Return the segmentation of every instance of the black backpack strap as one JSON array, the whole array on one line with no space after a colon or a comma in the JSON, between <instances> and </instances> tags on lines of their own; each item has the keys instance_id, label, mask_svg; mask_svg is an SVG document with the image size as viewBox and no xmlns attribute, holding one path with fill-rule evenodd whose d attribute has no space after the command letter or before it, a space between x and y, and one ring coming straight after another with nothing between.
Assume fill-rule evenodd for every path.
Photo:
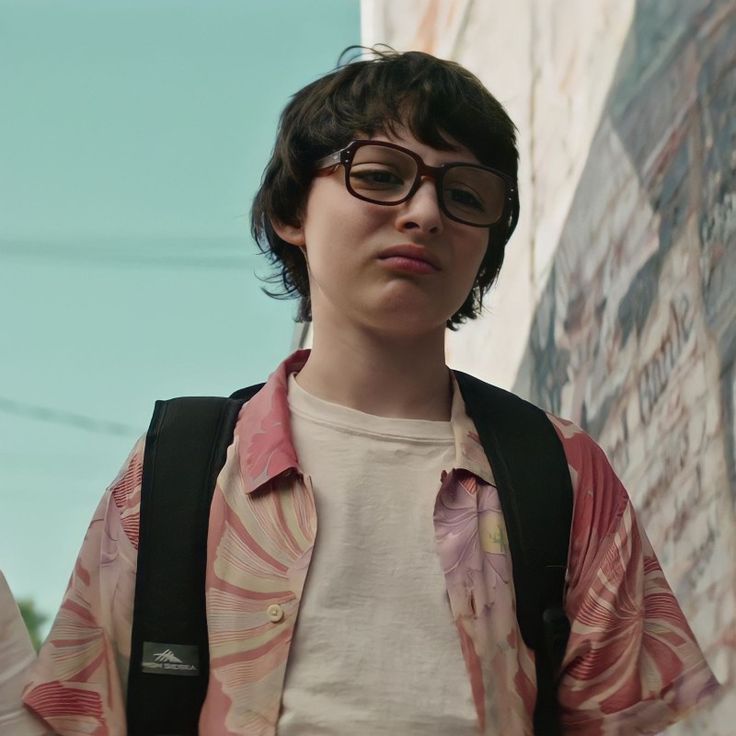
<instances>
[{"instance_id":1,"label":"black backpack strap","mask_svg":"<svg viewBox=\"0 0 736 736\"><path fill-rule=\"evenodd\" d=\"M558 736L562 734L557 699L558 676L569 634L569 623L564 611L563 600L572 515L573 494L570 474L562 443L547 416L541 409L515 395L459 371L454 371L469 415L475 424L482 445L491 464L499 495L509 540L518 619L523 640L535 653L538 692L534 716L534 733L538 736Z\"/></svg>"},{"instance_id":2,"label":"black backpack strap","mask_svg":"<svg viewBox=\"0 0 736 736\"><path fill-rule=\"evenodd\" d=\"M206 694L209 674L209 653L205 601L205 586L207 535L210 505L217 476L224 464L227 447L231 444L235 423L242 404L264 384L241 390L239 398L193 397L157 401L146 440L141 493L139 540L126 711L129 736L197 736L200 711Z\"/></svg>"}]
</instances>

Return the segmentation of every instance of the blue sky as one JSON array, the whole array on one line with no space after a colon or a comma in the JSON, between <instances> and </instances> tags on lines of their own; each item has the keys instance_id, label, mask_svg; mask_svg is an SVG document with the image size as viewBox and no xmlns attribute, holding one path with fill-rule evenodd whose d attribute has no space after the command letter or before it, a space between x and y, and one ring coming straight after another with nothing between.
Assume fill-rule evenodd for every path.
<instances>
[{"instance_id":1,"label":"blue sky","mask_svg":"<svg viewBox=\"0 0 736 736\"><path fill-rule=\"evenodd\" d=\"M0 329L3 340L0 379L0 566L17 597L32 597L48 615L56 611L91 514L139 434L146 430L155 399L188 394L222 394L264 379L291 348L295 304L265 297L255 275L269 272L249 236L248 210L273 142L278 114L293 91L333 68L343 47L359 42L359 0L219 0L215 3L204 0L0 0L0 293Z\"/></svg>"}]
</instances>

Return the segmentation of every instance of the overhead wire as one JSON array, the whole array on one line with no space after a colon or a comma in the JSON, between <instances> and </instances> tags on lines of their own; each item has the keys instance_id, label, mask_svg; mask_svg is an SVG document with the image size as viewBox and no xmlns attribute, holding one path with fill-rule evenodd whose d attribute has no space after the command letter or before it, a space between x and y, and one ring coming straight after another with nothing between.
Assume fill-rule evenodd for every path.
<instances>
[{"instance_id":1,"label":"overhead wire","mask_svg":"<svg viewBox=\"0 0 736 736\"><path fill-rule=\"evenodd\" d=\"M137 436L141 435L141 429L121 422L100 419L77 413L15 400L0 396L0 412L8 413L39 421L63 425L94 433L121 436Z\"/></svg>"},{"instance_id":2,"label":"overhead wire","mask_svg":"<svg viewBox=\"0 0 736 736\"><path fill-rule=\"evenodd\" d=\"M11 258L81 262L89 264L108 265L203 268L228 268L253 266L260 254L240 248L212 245L203 247L201 242L177 244L175 250L170 246L162 248L158 246L145 250L139 245L126 244L113 247L106 245L100 246L60 242L54 243L0 240L0 256L6 256Z\"/></svg>"}]
</instances>

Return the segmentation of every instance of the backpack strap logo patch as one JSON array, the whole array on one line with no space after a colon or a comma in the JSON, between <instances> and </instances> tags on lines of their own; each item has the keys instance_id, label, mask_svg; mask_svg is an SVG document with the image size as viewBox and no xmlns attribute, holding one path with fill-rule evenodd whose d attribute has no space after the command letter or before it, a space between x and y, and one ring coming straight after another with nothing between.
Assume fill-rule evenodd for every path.
<instances>
[{"instance_id":1,"label":"backpack strap logo patch","mask_svg":"<svg viewBox=\"0 0 736 736\"><path fill-rule=\"evenodd\" d=\"M184 676L199 676L199 648L195 645L187 645L152 642L143 642L143 655L141 665L141 671L145 673Z\"/></svg>"}]
</instances>

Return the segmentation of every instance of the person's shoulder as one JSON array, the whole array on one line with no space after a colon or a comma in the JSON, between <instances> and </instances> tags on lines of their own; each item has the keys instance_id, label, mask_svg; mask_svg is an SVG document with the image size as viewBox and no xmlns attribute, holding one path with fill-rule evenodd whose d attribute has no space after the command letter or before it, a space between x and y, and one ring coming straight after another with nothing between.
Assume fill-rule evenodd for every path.
<instances>
[{"instance_id":1,"label":"person's shoulder","mask_svg":"<svg viewBox=\"0 0 736 736\"><path fill-rule=\"evenodd\" d=\"M114 510L119 515L123 531L133 545L137 548L139 529L140 506L146 439L146 435L142 435L137 440L114 480L110 483L105 494L109 501L105 505L108 511Z\"/></svg>"},{"instance_id":2,"label":"person's shoulder","mask_svg":"<svg viewBox=\"0 0 736 736\"><path fill-rule=\"evenodd\" d=\"M584 449L590 451L600 448L588 433L573 421L562 417L545 410L545 414L555 429L567 453L572 448Z\"/></svg>"},{"instance_id":3,"label":"person's shoulder","mask_svg":"<svg viewBox=\"0 0 736 736\"><path fill-rule=\"evenodd\" d=\"M609 460L604 450L589 434L573 421L548 413L546 414L555 429L563 447L570 473L573 489L574 507L571 535L574 540L588 540L595 546L616 528L623 515L628 512L634 518L635 513L628 493ZM577 553L580 545L576 542L571 545L571 563L573 567L580 562Z\"/></svg>"},{"instance_id":4,"label":"person's shoulder","mask_svg":"<svg viewBox=\"0 0 736 736\"><path fill-rule=\"evenodd\" d=\"M604 450L587 432L574 422L551 413L545 412L560 440L568 463L574 476L573 481L579 481L581 475L602 474L610 479L616 478L615 473Z\"/></svg>"}]
</instances>

